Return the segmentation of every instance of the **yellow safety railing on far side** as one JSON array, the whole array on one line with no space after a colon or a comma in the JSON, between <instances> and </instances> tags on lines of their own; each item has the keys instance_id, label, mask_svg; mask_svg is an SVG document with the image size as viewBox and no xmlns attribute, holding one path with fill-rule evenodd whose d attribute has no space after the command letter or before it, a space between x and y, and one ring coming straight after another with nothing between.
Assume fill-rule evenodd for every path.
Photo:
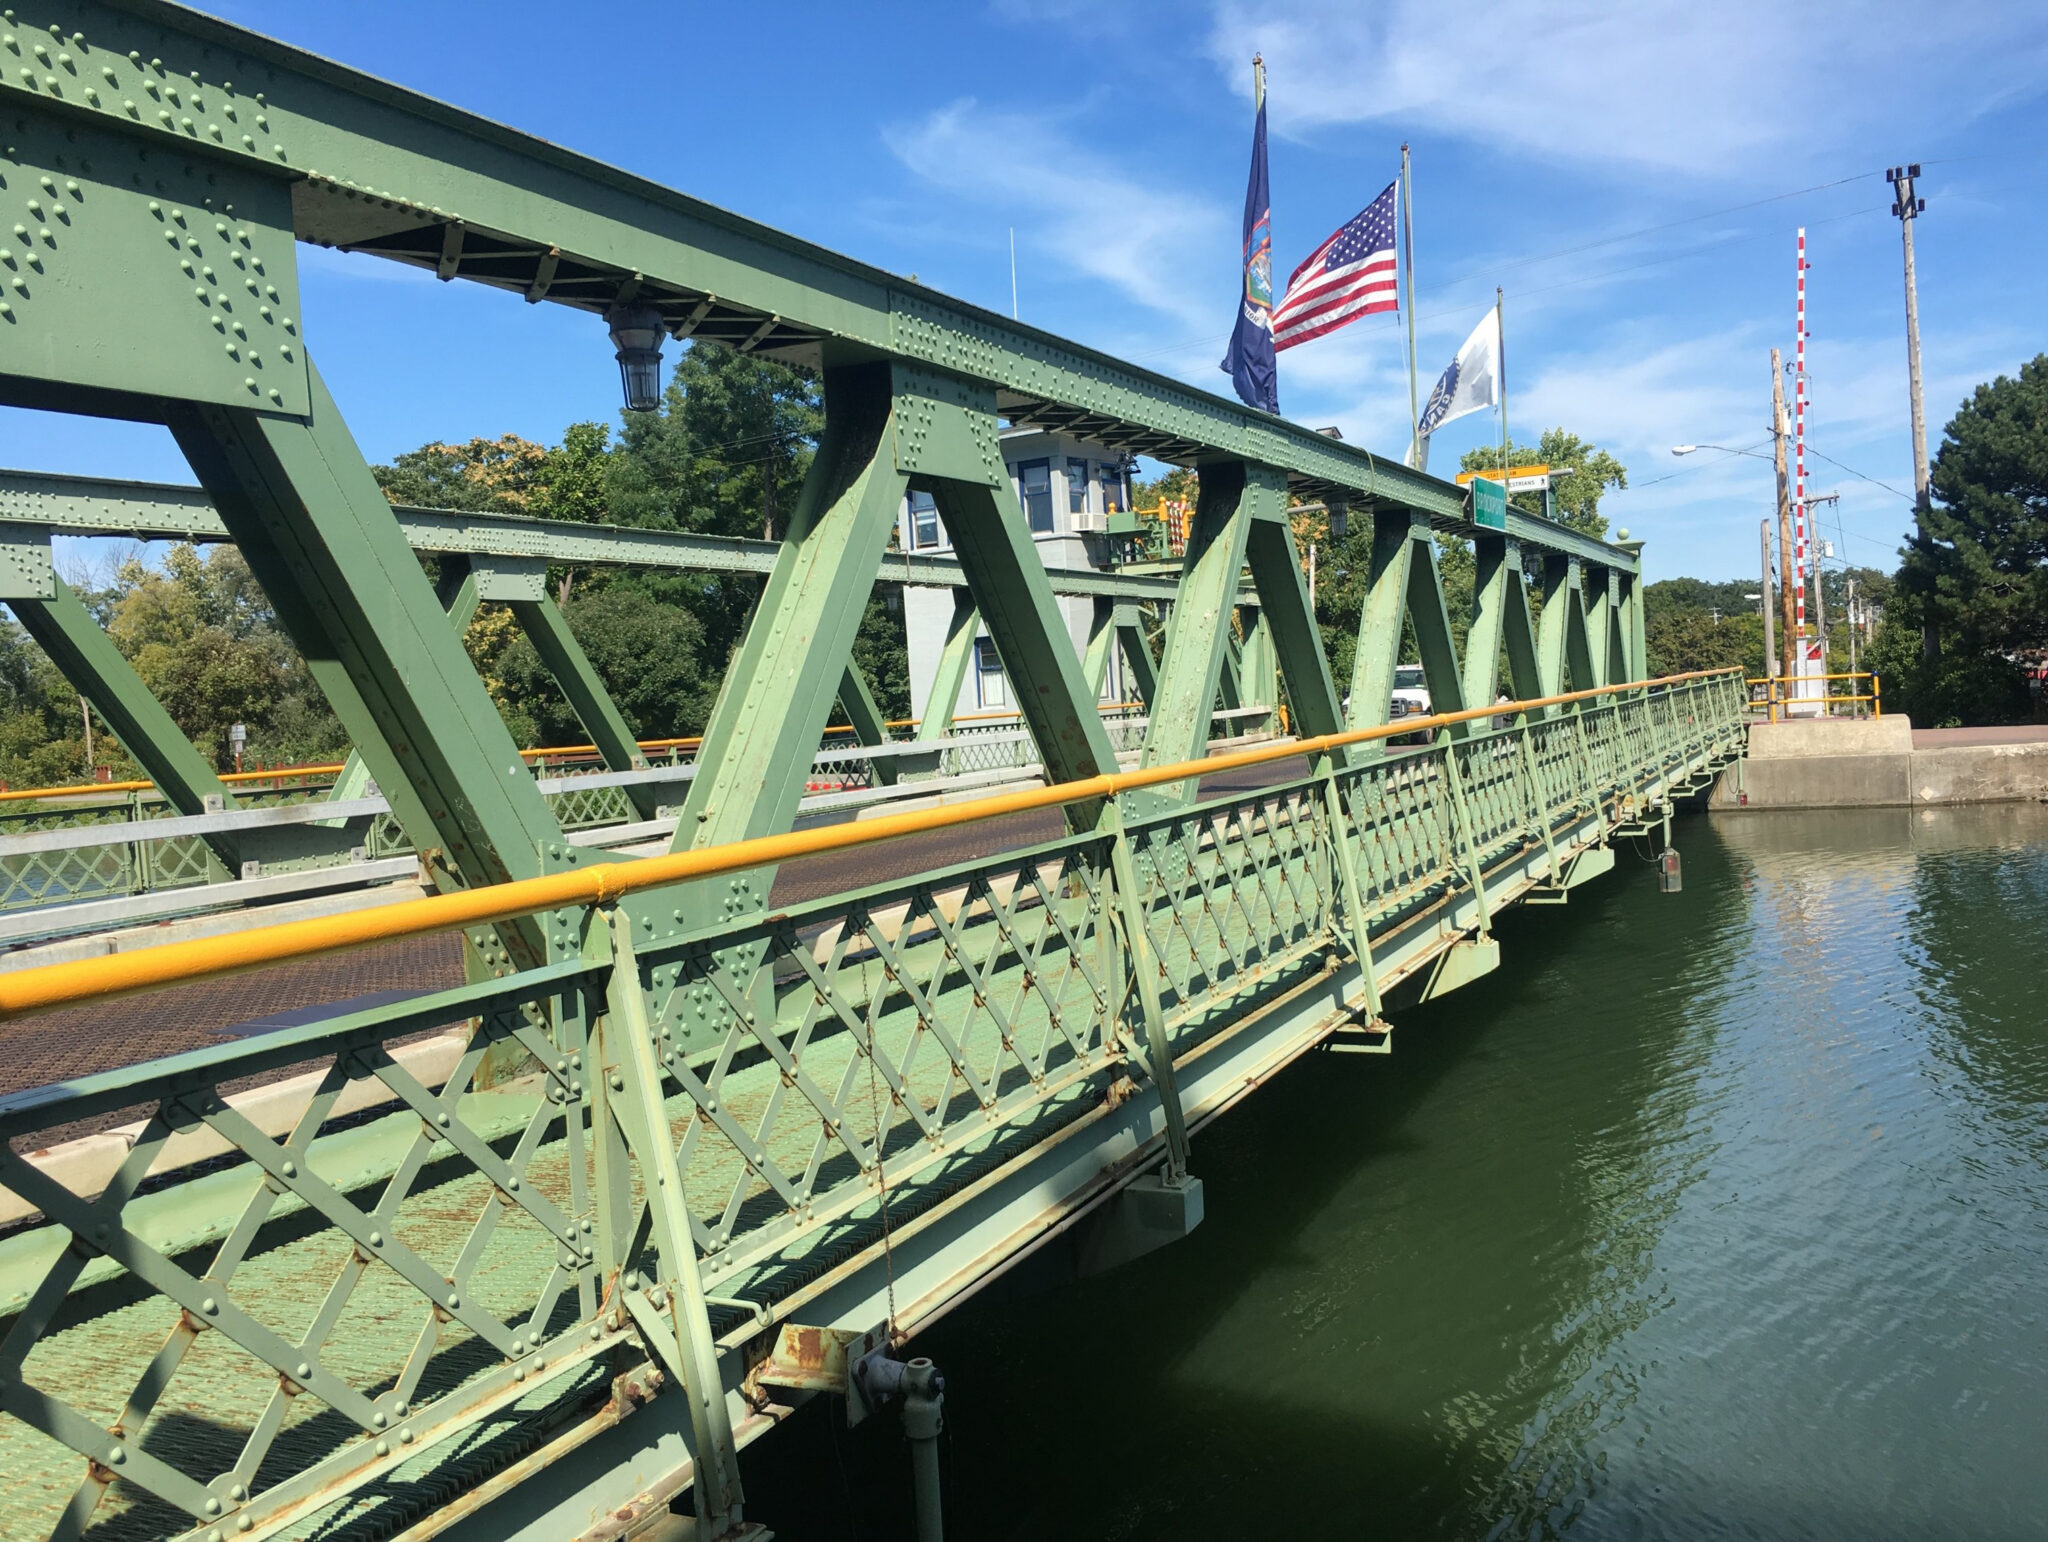
<instances>
[{"instance_id":1,"label":"yellow safety railing on far side","mask_svg":"<svg viewBox=\"0 0 2048 1542\"><path fill-rule=\"evenodd\" d=\"M1732 673L1728 670L1703 670L1470 709L1268 745L1199 759L1090 777L976 800L624 862L616 862L310 920L290 922L0 975L0 1021L47 1009L226 975L403 938L520 918L571 905L605 905L633 892L731 874L1024 812L1113 797L1123 793L1327 752L1341 747Z\"/></svg>"}]
</instances>

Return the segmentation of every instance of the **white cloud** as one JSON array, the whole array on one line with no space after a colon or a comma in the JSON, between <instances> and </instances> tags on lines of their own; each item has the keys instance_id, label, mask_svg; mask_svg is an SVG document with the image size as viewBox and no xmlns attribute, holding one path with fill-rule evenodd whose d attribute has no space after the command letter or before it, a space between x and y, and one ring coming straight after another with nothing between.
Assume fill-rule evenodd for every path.
<instances>
[{"instance_id":1,"label":"white cloud","mask_svg":"<svg viewBox=\"0 0 2048 1542\"><path fill-rule=\"evenodd\" d=\"M2038 6L1989 0L1952 0L1936 14L1903 0L1808 6L1749 0L1703 5L1694 0L1486 0L1486 4L1444 5L1435 0L1386 0L1369 6L1312 0L1216 0L1208 50L1235 89L1249 91L1246 63L1261 50L1269 71L1269 111L1276 133L1303 133L1330 126L1383 120L1426 128L1548 159L1735 175L1772 150L1803 159L1812 151L1860 143L1881 129L1886 143L1909 143L1920 127L1953 126L1961 103L1965 117L2040 89L2048 38Z\"/></svg>"},{"instance_id":2,"label":"white cloud","mask_svg":"<svg viewBox=\"0 0 2048 1542\"><path fill-rule=\"evenodd\" d=\"M909 170L942 192L998 210L1018 228L1020 247L1111 285L1130 299L1191 326L1213 326L1222 285L1212 280L1238 245L1226 210L1210 201L1146 184L1079 144L1051 117L982 108L974 99L962 99L884 133L885 142ZM1224 254L1211 262L1162 261L1162 253Z\"/></svg>"}]
</instances>

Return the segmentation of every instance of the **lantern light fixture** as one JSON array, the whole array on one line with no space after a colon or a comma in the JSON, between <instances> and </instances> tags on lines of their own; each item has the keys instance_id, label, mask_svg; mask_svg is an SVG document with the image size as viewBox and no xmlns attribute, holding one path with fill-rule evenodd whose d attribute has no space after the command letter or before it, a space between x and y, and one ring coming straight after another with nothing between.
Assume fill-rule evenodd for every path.
<instances>
[{"instance_id":1,"label":"lantern light fixture","mask_svg":"<svg viewBox=\"0 0 2048 1542\"><path fill-rule=\"evenodd\" d=\"M610 335L616 347L627 411L648 412L658 409L661 399L661 350L666 328L663 316L656 308L642 304L614 304L607 314Z\"/></svg>"}]
</instances>

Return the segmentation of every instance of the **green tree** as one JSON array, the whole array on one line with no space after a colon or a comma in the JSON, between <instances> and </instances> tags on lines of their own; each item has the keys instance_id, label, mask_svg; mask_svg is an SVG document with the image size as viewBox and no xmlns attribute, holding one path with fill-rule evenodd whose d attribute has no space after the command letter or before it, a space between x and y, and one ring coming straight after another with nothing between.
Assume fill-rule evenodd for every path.
<instances>
[{"instance_id":1,"label":"green tree","mask_svg":"<svg viewBox=\"0 0 2048 1542\"><path fill-rule=\"evenodd\" d=\"M1941 644L1976 653L2048 646L2048 353L2023 364L2017 378L2002 376L1976 389L1948 425L1929 472L1937 504L1920 514L1919 529L1910 537L1898 578L1899 599L1915 621L1932 626Z\"/></svg>"},{"instance_id":2,"label":"green tree","mask_svg":"<svg viewBox=\"0 0 2048 1542\"><path fill-rule=\"evenodd\" d=\"M1612 455L1560 427L1544 431L1534 447L1511 441L1506 453L1509 465L1546 464L1551 468L1551 492L1559 522L1567 527L1603 539L1608 532L1608 520L1598 512L1600 501L1607 491L1627 488L1627 469ZM1495 470L1501 463L1501 450L1485 445L1466 452L1460 461L1460 471ZM1541 494L1514 494L1514 502L1529 513L1542 514Z\"/></svg>"},{"instance_id":3,"label":"green tree","mask_svg":"<svg viewBox=\"0 0 2048 1542\"><path fill-rule=\"evenodd\" d=\"M606 497L611 522L643 528L682 530L731 536L779 538L784 532L823 424L823 405L813 373L706 343L696 343L679 358L659 412L626 415L620 439L607 464ZM703 628L703 659L708 678L721 676L759 596L759 581L747 576L694 575L680 576L634 575L629 581L696 614Z\"/></svg>"},{"instance_id":4,"label":"green tree","mask_svg":"<svg viewBox=\"0 0 2048 1542\"><path fill-rule=\"evenodd\" d=\"M273 762L334 754L345 746L345 738L305 664L279 628L267 598L235 547L220 544L204 552L182 543L171 548L160 571L132 558L120 567L105 626L141 680L203 754L224 770L231 762L227 728L238 720L248 729L248 755Z\"/></svg>"},{"instance_id":5,"label":"green tree","mask_svg":"<svg viewBox=\"0 0 2048 1542\"><path fill-rule=\"evenodd\" d=\"M709 692L696 663L702 631L694 615L629 585L613 584L572 598L562 611L565 619L636 738L680 737L700 731L709 708ZM586 734L528 639L520 635L504 649L499 665L501 700L509 724L526 748L578 742Z\"/></svg>"},{"instance_id":6,"label":"green tree","mask_svg":"<svg viewBox=\"0 0 2048 1542\"><path fill-rule=\"evenodd\" d=\"M540 513L534 506L546 485L547 448L509 433L496 439L477 437L459 445L432 443L398 456L391 464L372 467L373 476L393 504L483 512Z\"/></svg>"},{"instance_id":7,"label":"green tree","mask_svg":"<svg viewBox=\"0 0 2048 1542\"><path fill-rule=\"evenodd\" d=\"M10 619L0 622L0 780L15 788L66 784L92 772L83 745L84 718L81 697L19 625ZM126 760L110 737L95 733L95 762L127 768Z\"/></svg>"},{"instance_id":8,"label":"green tree","mask_svg":"<svg viewBox=\"0 0 2048 1542\"><path fill-rule=\"evenodd\" d=\"M1650 675L1655 676L1740 665L1749 676L1761 675L1764 659L1762 615L1753 607L1731 614L1696 608L1669 608L1656 615L1646 614L1645 635Z\"/></svg>"},{"instance_id":9,"label":"green tree","mask_svg":"<svg viewBox=\"0 0 2048 1542\"><path fill-rule=\"evenodd\" d=\"M612 456L609 427L595 422L578 422L565 429L562 442L546 451L534 480L532 496L526 512L537 516L570 523L591 524L609 522L608 481ZM558 604L567 604L577 575L573 567L557 564L549 569Z\"/></svg>"},{"instance_id":10,"label":"green tree","mask_svg":"<svg viewBox=\"0 0 2048 1542\"><path fill-rule=\"evenodd\" d=\"M2001 376L1975 389L1948 424L1930 471L1934 504L1921 512L1905 549L1874 656L1888 667L1887 696L1925 724L1999 722L2026 716L2032 708L2015 657L2048 648L2048 354L2024 363L2016 377ZM1919 657L1911 657L1903 638L1919 638Z\"/></svg>"}]
</instances>

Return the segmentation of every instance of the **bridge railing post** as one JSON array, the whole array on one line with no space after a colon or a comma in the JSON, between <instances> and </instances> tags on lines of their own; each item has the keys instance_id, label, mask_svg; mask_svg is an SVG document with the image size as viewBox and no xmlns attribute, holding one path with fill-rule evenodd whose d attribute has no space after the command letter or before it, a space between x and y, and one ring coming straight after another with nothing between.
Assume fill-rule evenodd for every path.
<instances>
[{"instance_id":1,"label":"bridge railing post","mask_svg":"<svg viewBox=\"0 0 2048 1542\"><path fill-rule=\"evenodd\" d=\"M1490 935L1490 914L1477 840L1458 762L1460 747L1469 740L1454 740L1447 729L1438 732L1437 743L1451 795L1448 804L1453 830L1453 849L1462 844L1465 864L1477 911L1477 935L1483 938Z\"/></svg>"},{"instance_id":2,"label":"bridge railing post","mask_svg":"<svg viewBox=\"0 0 2048 1542\"><path fill-rule=\"evenodd\" d=\"M1146 902L1139 883L1130 837L1115 799L1103 804L1098 829L1108 838L1110 884L1117 924L1124 937L1124 963L1131 973L1140 1005L1142 1034L1150 1073L1160 1098L1166 1138L1168 1182L1178 1184L1189 1174L1190 1148L1159 987L1162 969L1146 922Z\"/></svg>"},{"instance_id":3,"label":"bridge railing post","mask_svg":"<svg viewBox=\"0 0 2048 1542\"><path fill-rule=\"evenodd\" d=\"M1515 730L1518 742L1522 772L1528 784L1528 806L1545 850L1550 884L1561 885L1563 880L1553 838L1551 806L1540 777L1533 742L1533 729L1526 711L1517 715Z\"/></svg>"},{"instance_id":4,"label":"bridge railing post","mask_svg":"<svg viewBox=\"0 0 2048 1542\"><path fill-rule=\"evenodd\" d=\"M1347 942L1360 967L1366 1011L1371 1019L1377 1021L1382 1013L1370 940L1369 922L1354 856L1354 845L1331 756L1318 756L1324 805L1330 831L1331 862L1337 873L1345 921L1343 942Z\"/></svg>"},{"instance_id":5,"label":"bridge railing post","mask_svg":"<svg viewBox=\"0 0 2048 1542\"><path fill-rule=\"evenodd\" d=\"M724 1536L741 1522L743 1498L735 1438L709 1317L677 1150L671 1136L661 1069L628 919L615 905L606 905L590 928L589 947L595 960L609 959L611 967L591 1077L594 1119L617 1127L639 1168L661 1270L660 1282L643 1281L634 1273L615 1274L604 1283L613 1302L630 1316L648 1347L687 1397L692 1436L693 1494L700 1537ZM622 1262L639 1223L636 1206L626 1212L626 1234L605 1239Z\"/></svg>"}]
</instances>

